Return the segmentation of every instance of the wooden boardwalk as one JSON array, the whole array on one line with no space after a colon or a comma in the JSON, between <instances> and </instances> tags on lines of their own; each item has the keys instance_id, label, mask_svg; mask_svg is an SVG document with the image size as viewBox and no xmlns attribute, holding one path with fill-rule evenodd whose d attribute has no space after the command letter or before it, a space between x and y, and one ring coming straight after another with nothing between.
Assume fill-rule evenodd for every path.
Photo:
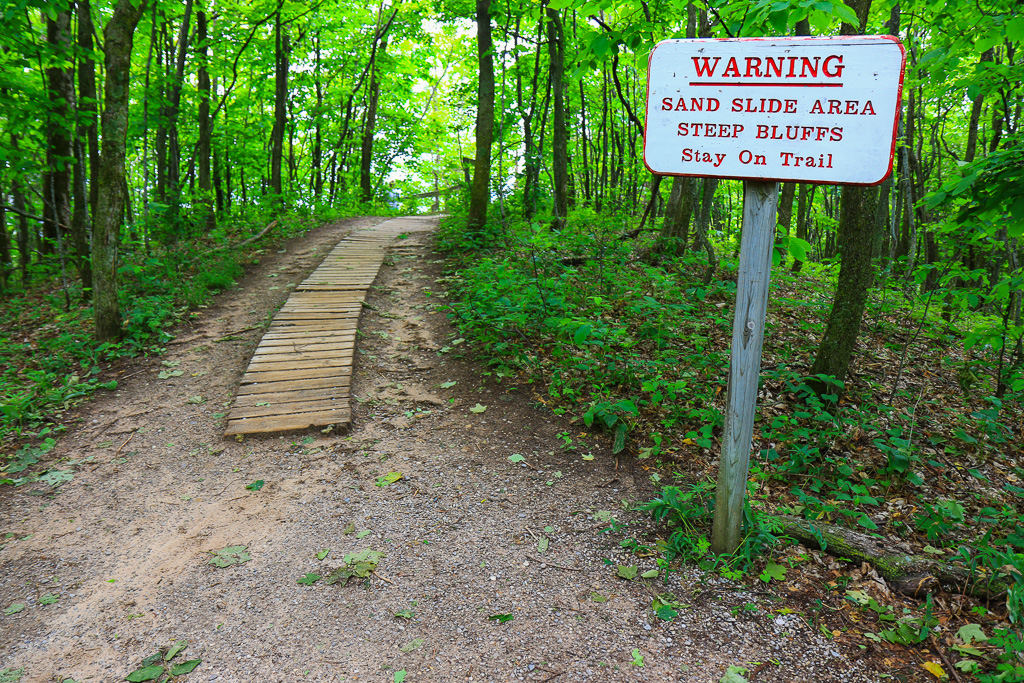
<instances>
[{"instance_id":1,"label":"wooden boardwalk","mask_svg":"<svg viewBox=\"0 0 1024 683\"><path fill-rule=\"evenodd\" d=\"M256 350L241 381L235 401L228 416L225 435L283 432L332 425L345 425L351 421L350 384L356 332L364 299L384 260L388 246L401 234L431 228L437 219L421 218L397 218L356 232L341 240L315 271L298 286L275 317Z\"/></svg>"}]
</instances>

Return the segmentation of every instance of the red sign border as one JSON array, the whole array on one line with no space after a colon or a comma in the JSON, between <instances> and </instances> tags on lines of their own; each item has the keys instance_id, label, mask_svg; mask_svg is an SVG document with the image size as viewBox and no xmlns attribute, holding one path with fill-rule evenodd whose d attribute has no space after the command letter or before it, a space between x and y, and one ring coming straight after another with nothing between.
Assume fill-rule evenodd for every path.
<instances>
[{"instance_id":1,"label":"red sign border","mask_svg":"<svg viewBox=\"0 0 1024 683\"><path fill-rule=\"evenodd\" d=\"M846 41L886 40L895 43L900 49L901 56L899 81L896 102L896 115L894 119L889 160L886 173L878 180L870 183L839 183L788 178L775 178L759 176L718 176L713 174L687 173L659 173L649 166L646 160L648 120L650 114L649 107L645 107L643 160L644 165L652 174L667 177L711 177L727 179L807 183L821 185L879 186L893 173L893 163L900 119L902 115L902 96L906 66L906 50L899 37L885 34L879 35L834 36L788 36L766 37L725 38L672 39L661 41L649 53L645 94L645 104L650 102L650 81L651 63L659 46L671 42L704 42L756 42L801 41L816 42L841 40Z\"/></svg>"}]
</instances>

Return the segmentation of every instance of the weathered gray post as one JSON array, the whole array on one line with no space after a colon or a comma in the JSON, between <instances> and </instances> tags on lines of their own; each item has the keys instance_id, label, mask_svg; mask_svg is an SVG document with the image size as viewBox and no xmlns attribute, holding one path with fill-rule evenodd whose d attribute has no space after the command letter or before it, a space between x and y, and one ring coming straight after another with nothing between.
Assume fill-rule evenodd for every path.
<instances>
[{"instance_id":1,"label":"weathered gray post","mask_svg":"<svg viewBox=\"0 0 1024 683\"><path fill-rule=\"evenodd\" d=\"M713 527L712 550L719 554L732 552L739 546L743 503L745 493L757 395L770 277L779 185L773 181L749 181L744 182L744 197L741 245L726 412L720 459Z\"/></svg>"},{"instance_id":2,"label":"weathered gray post","mask_svg":"<svg viewBox=\"0 0 1024 683\"><path fill-rule=\"evenodd\" d=\"M711 547L718 554L734 552L739 544L758 385L771 264L779 180L832 184L878 185L891 173L905 64L905 50L894 36L845 36L838 38L768 38L667 40L657 43L649 58L643 161L654 174L745 179L742 240L727 403Z\"/></svg>"}]
</instances>

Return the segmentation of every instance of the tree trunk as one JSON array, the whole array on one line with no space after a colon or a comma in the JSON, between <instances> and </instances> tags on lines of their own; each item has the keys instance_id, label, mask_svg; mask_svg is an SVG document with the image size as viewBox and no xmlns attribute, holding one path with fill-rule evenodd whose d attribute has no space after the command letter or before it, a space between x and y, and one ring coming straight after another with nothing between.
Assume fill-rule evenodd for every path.
<instances>
[{"instance_id":1,"label":"tree trunk","mask_svg":"<svg viewBox=\"0 0 1024 683\"><path fill-rule=\"evenodd\" d=\"M875 187L843 186L837 230L841 261L836 291L826 328L814 362L810 371L811 375L830 375L841 382L845 380L859 331L869 290L874 280L874 265L871 257L875 226L875 213L878 191ZM860 27L842 24L841 35L852 35L863 32L872 0L857 0L851 4L860 21ZM811 384L818 393L840 393L828 388L824 382L816 381Z\"/></svg>"},{"instance_id":2,"label":"tree trunk","mask_svg":"<svg viewBox=\"0 0 1024 683\"><path fill-rule=\"evenodd\" d=\"M564 60L565 50L563 30L558 11L547 9L548 21L547 25L548 47L553 94L552 165L553 181L553 218L552 229L557 231L564 227L568 211L568 145L566 125L564 87Z\"/></svg>"},{"instance_id":3,"label":"tree trunk","mask_svg":"<svg viewBox=\"0 0 1024 683\"><path fill-rule=\"evenodd\" d=\"M223 184L221 161L219 150L213 148L212 138L210 148L212 182L215 201L216 215L223 217L225 209L225 194ZM211 85L211 92L217 93L217 79L213 78ZM227 166L229 173L230 165ZM226 118L226 108L224 109Z\"/></svg>"},{"instance_id":4,"label":"tree trunk","mask_svg":"<svg viewBox=\"0 0 1024 683\"><path fill-rule=\"evenodd\" d=\"M793 201L795 197L796 189L796 182L787 182L782 184L777 212L777 226L782 229L778 233L778 239L783 236L788 237L791 230L793 214Z\"/></svg>"},{"instance_id":5,"label":"tree trunk","mask_svg":"<svg viewBox=\"0 0 1024 683\"><path fill-rule=\"evenodd\" d=\"M288 88L288 37L282 24L279 9L275 16L275 83L274 122L271 134L271 160L270 187L271 193L280 198L283 194L282 175L283 152L286 123Z\"/></svg>"},{"instance_id":6,"label":"tree trunk","mask_svg":"<svg viewBox=\"0 0 1024 683\"><path fill-rule=\"evenodd\" d=\"M205 10L198 10L197 15L197 27L196 46L198 66L198 92L199 96L198 119L198 143L196 152L198 171L198 186L199 192L198 207L201 214L206 232L212 232L216 227L216 216L213 209L213 187L211 178L212 124L210 112L211 83L208 70L207 33L207 18Z\"/></svg>"},{"instance_id":7,"label":"tree trunk","mask_svg":"<svg viewBox=\"0 0 1024 683\"><path fill-rule=\"evenodd\" d=\"M92 58L94 26L91 15L90 0L77 0L78 18L78 44L81 51L78 72L79 98L78 102L79 120L85 120L84 132L88 147L89 167L88 178L92 179L89 185L89 198L90 214L94 215L96 210L97 190L95 180L99 164L99 146L97 120L97 105L98 98L96 86L95 63Z\"/></svg>"},{"instance_id":8,"label":"tree trunk","mask_svg":"<svg viewBox=\"0 0 1024 683\"><path fill-rule=\"evenodd\" d=\"M370 81L368 87L368 96L367 109L360 149L360 179L361 197L363 202L370 202L373 198L372 178L371 174L375 131L380 88L380 82L378 76L379 71L377 57L385 52L387 48L387 37L381 39L379 50L375 54L370 69Z\"/></svg>"},{"instance_id":9,"label":"tree trunk","mask_svg":"<svg viewBox=\"0 0 1024 683\"><path fill-rule=\"evenodd\" d=\"M665 216L662 228L658 238L656 249L663 253L682 254L686 249L691 218L693 211L693 178L678 176L673 178L669 199L665 208Z\"/></svg>"},{"instance_id":10,"label":"tree trunk","mask_svg":"<svg viewBox=\"0 0 1024 683\"><path fill-rule=\"evenodd\" d=\"M490 0L476 0L477 40L479 63L478 102L476 117L475 144L476 148L467 229L471 233L482 233L486 224L490 189L491 149L493 138L495 83L492 47Z\"/></svg>"},{"instance_id":11,"label":"tree trunk","mask_svg":"<svg viewBox=\"0 0 1024 683\"><path fill-rule=\"evenodd\" d=\"M715 192L719 184L719 178L704 178L703 189L695 233L695 245L704 249L707 255L708 263L703 278L703 283L707 286L711 281L717 268L719 259L708 236L711 219L711 209Z\"/></svg>"},{"instance_id":12,"label":"tree trunk","mask_svg":"<svg viewBox=\"0 0 1024 683\"><path fill-rule=\"evenodd\" d=\"M125 162L129 96L129 76L134 31L145 9L146 0L138 0L134 7L131 0L119 0L104 31L105 59L104 110L102 118L102 146L98 178L98 201L93 234L93 251L95 278L94 305L95 338L100 342L117 340L121 334L121 319L118 300L117 269L117 257L124 200Z\"/></svg>"},{"instance_id":13,"label":"tree trunk","mask_svg":"<svg viewBox=\"0 0 1024 683\"><path fill-rule=\"evenodd\" d=\"M12 259L11 255L10 242L7 229L6 210L0 205L0 293L3 293L6 289L8 277L12 271ZM0 186L0 197L5 196L2 188Z\"/></svg>"},{"instance_id":14,"label":"tree trunk","mask_svg":"<svg viewBox=\"0 0 1024 683\"><path fill-rule=\"evenodd\" d=\"M17 244L19 259L20 280L23 288L29 283L29 272L28 267L31 263L32 259L29 242L29 225L26 214L26 205L24 191L20 181L16 176L12 178L11 187L12 204L18 215L18 227ZM20 147L18 134L10 132L11 148L16 155Z\"/></svg>"},{"instance_id":15,"label":"tree trunk","mask_svg":"<svg viewBox=\"0 0 1024 683\"><path fill-rule=\"evenodd\" d=\"M53 253L54 247L61 239L59 232L67 232L72 223L71 192L71 180L73 151L72 147L73 129L74 79L72 69L61 65L64 59L71 60L71 10L57 11L55 19L47 19L47 42L57 59L57 66L46 67L46 76L49 99L49 116L47 124L47 171L44 177L44 202L47 208L43 215L48 219L44 226L45 241L42 252Z\"/></svg>"},{"instance_id":16,"label":"tree trunk","mask_svg":"<svg viewBox=\"0 0 1024 683\"><path fill-rule=\"evenodd\" d=\"M876 191L871 188L844 186L841 200L838 233L841 262L836 291L825 332L814 363L810 371L811 375L830 375L841 381L845 380L859 330L870 286L873 282L874 273L871 250L874 239ZM816 388L823 391L826 387L818 381Z\"/></svg>"},{"instance_id":17,"label":"tree trunk","mask_svg":"<svg viewBox=\"0 0 1024 683\"><path fill-rule=\"evenodd\" d=\"M189 30L193 0L185 0L184 16L179 30L177 46L178 50L175 67L175 75L171 85L171 95L167 127L168 156L167 165L170 216L173 223L177 220L181 188L180 175L181 157L178 124L180 109L181 92L184 82L184 72L189 41ZM172 233L177 236L176 230Z\"/></svg>"},{"instance_id":18,"label":"tree trunk","mask_svg":"<svg viewBox=\"0 0 1024 683\"><path fill-rule=\"evenodd\" d=\"M314 145L312 150L310 188L313 192L315 200L319 202L323 189L322 152L322 138L323 108L324 94L320 71L321 65L321 55L320 38L318 34L314 39L315 55L314 80L316 96L316 107L313 113L315 120L315 130Z\"/></svg>"}]
</instances>

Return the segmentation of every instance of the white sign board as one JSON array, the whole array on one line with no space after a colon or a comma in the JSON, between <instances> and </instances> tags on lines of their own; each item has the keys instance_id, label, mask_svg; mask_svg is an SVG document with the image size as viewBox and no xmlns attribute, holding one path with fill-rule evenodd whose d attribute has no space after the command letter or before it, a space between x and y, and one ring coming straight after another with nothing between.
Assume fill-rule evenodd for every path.
<instances>
[{"instance_id":1,"label":"white sign board","mask_svg":"<svg viewBox=\"0 0 1024 683\"><path fill-rule=\"evenodd\" d=\"M657 43L649 58L644 162L655 174L866 185L879 184L891 171L906 54L898 39L889 35L833 38L777 38L668 40Z\"/></svg>"}]
</instances>

